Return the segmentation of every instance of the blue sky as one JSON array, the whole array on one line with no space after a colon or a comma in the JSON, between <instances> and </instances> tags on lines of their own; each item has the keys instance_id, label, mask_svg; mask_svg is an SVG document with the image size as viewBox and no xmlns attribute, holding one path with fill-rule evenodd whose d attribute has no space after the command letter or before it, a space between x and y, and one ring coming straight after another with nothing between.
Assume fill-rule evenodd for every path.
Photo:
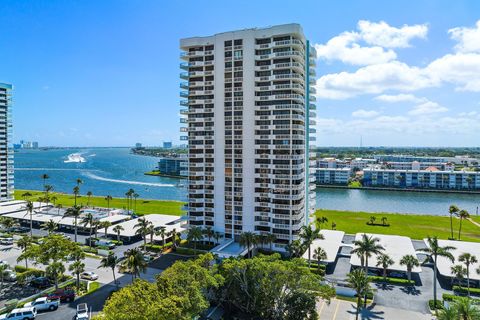
<instances>
[{"instance_id":1,"label":"blue sky","mask_svg":"<svg viewBox=\"0 0 480 320\"><path fill-rule=\"evenodd\" d=\"M74 146L129 146L138 141L148 145L158 145L165 140L178 141L179 38L211 34L236 29L295 22L302 25L307 36L320 52L317 64L318 116L318 144L325 146L357 146L362 135L364 145L419 146L478 146L480 138L480 21L480 1L471 1L353 1L238 1L234 9L228 1L124 1L120 0L84 1L16 1L2 0L0 4L0 39L0 82L14 83L14 139L38 140L41 145Z\"/></svg>"}]
</instances>

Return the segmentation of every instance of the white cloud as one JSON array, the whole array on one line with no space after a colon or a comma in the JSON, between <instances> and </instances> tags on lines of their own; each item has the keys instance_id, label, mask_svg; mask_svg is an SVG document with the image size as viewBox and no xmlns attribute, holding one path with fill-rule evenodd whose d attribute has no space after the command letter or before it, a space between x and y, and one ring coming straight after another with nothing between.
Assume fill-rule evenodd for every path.
<instances>
[{"instance_id":1,"label":"white cloud","mask_svg":"<svg viewBox=\"0 0 480 320\"><path fill-rule=\"evenodd\" d=\"M352 111L352 116L356 118L372 118L378 116L380 113L374 110L368 110L360 109L353 112Z\"/></svg>"},{"instance_id":2,"label":"white cloud","mask_svg":"<svg viewBox=\"0 0 480 320\"><path fill-rule=\"evenodd\" d=\"M478 112L476 111L471 111L469 112L463 112L459 113L459 116L464 117L472 117L478 115Z\"/></svg>"},{"instance_id":3,"label":"white cloud","mask_svg":"<svg viewBox=\"0 0 480 320\"><path fill-rule=\"evenodd\" d=\"M447 30L453 40L457 41L459 43L455 46L456 52L466 53L470 53L475 52L480 53L480 19L476 23L476 27L472 28L464 27L458 27Z\"/></svg>"},{"instance_id":4,"label":"white cloud","mask_svg":"<svg viewBox=\"0 0 480 320\"><path fill-rule=\"evenodd\" d=\"M411 94L406 94L388 95L384 94L373 98L376 100L389 103L406 102L420 102L425 101L425 98L419 98Z\"/></svg>"},{"instance_id":5,"label":"white cloud","mask_svg":"<svg viewBox=\"0 0 480 320\"><path fill-rule=\"evenodd\" d=\"M442 106L435 102L429 101L426 102L416 106L411 110L407 113L410 115L417 116L427 116L438 113L442 113L448 111L448 109L447 108Z\"/></svg>"},{"instance_id":6,"label":"white cloud","mask_svg":"<svg viewBox=\"0 0 480 320\"><path fill-rule=\"evenodd\" d=\"M345 32L331 39L324 45L317 44L315 47L317 52L317 56L328 61L339 60L344 63L355 65L366 65L387 62L396 59L397 56L395 52L391 50L386 50L379 46L369 47L362 47L356 42L360 40L360 35L353 32Z\"/></svg>"},{"instance_id":7,"label":"white cloud","mask_svg":"<svg viewBox=\"0 0 480 320\"><path fill-rule=\"evenodd\" d=\"M357 28L359 32L354 31L344 32L337 36L332 38L325 44L316 44L315 46L319 58L329 61L339 60L346 64L359 65L367 65L384 63L397 59L397 54L389 48L402 48L410 46L410 41L414 38L425 38L428 30L427 25L417 25L409 26L405 25L400 28L391 27L387 23L382 21L378 23L363 20L358 23ZM361 46L361 41L371 46Z\"/></svg>"},{"instance_id":8,"label":"white cloud","mask_svg":"<svg viewBox=\"0 0 480 320\"><path fill-rule=\"evenodd\" d=\"M457 54L448 54L440 58L435 60L426 67L425 71L434 82L447 82L457 85L457 90L462 91L469 91L480 92L480 54L470 53L465 54L459 53Z\"/></svg>"},{"instance_id":9,"label":"white cloud","mask_svg":"<svg viewBox=\"0 0 480 320\"><path fill-rule=\"evenodd\" d=\"M405 25L400 28L393 27L382 21L378 23L362 20L357 24L363 39L366 43L387 48L402 48L409 47L411 39L418 38L425 39L428 31L428 27L426 24L409 26Z\"/></svg>"}]
</instances>

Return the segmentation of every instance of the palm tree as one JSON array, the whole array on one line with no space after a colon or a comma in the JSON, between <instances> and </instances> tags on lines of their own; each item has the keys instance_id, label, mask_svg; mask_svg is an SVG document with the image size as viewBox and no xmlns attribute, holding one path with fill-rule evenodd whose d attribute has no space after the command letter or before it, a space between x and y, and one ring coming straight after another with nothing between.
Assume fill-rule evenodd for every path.
<instances>
[{"instance_id":1,"label":"palm tree","mask_svg":"<svg viewBox=\"0 0 480 320\"><path fill-rule=\"evenodd\" d=\"M388 267L394 264L394 260L389 256L386 254L383 253L379 255L378 254L376 266L378 267L382 267L383 271L383 274L384 282L386 282L387 275L387 271Z\"/></svg>"},{"instance_id":2,"label":"palm tree","mask_svg":"<svg viewBox=\"0 0 480 320\"><path fill-rule=\"evenodd\" d=\"M110 268L112 271L114 282L116 285L118 290L119 286L119 285L116 279L115 272L115 268L119 262L119 259L112 253L109 254L109 255L103 258L102 259L98 268Z\"/></svg>"},{"instance_id":3,"label":"palm tree","mask_svg":"<svg viewBox=\"0 0 480 320\"><path fill-rule=\"evenodd\" d=\"M459 320L459 318L455 305L450 305L450 306L443 308L438 314L436 318L438 320Z\"/></svg>"},{"instance_id":4,"label":"palm tree","mask_svg":"<svg viewBox=\"0 0 480 320\"><path fill-rule=\"evenodd\" d=\"M80 192L80 189L78 185L73 188L74 200L74 206L78 205L77 204L77 198Z\"/></svg>"},{"instance_id":5,"label":"palm tree","mask_svg":"<svg viewBox=\"0 0 480 320\"><path fill-rule=\"evenodd\" d=\"M251 248L255 243L257 241L256 236L253 232L245 232L241 234L239 240L239 244L243 247L247 248L247 254L249 258L252 258Z\"/></svg>"},{"instance_id":6,"label":"palm tree","mask_svg":"<svg viewBox=\"0 0 480 320\"><path fill-rule=\"evenodd\" d=\"M457 311L458 317L457 319L466 320L473 320L480 319L480 309L473 304L471 299L467 297L458 297L453 304L456 311Z\"/></svg>"},{"instance_id":7,"label":"palm tree","mask_svg":"<svg viewBox=\"0 0 480 320\"><path fill-rule=\"evenodd\" d=\"M211 240L211 239L213 236L214 232L211 226L207 226L204 230L204 234L207 236L209 244L210 244Z\"/></svg>"},{"instance_id":8,"label":"palm tree","mask_svg":"<svg viewBox=\"0 0 480 320\"><path fill-rule=\"evenodd\" d=\"M76 284L78 290L80 287L80 274L85 271L85 264L81 261L78 260L78 261L73 262L69 267L69 271L71 271L75 276L76 274Z\"/></svg>"},{"instance_id":9,"label":"palm tree","mask_svg":"<svg viewBox=\"0 0 480 320\"><path fill-rule=\"evenodd\" d=\"M0 289L2 289L3 288L4 276L5 271L8 269L8 265L6 264L0 264Z\"/></svg>"},{"instance_id":10,"label":"palm tree","mask_svg":"<svg viewBox=\"0 0 480 320\"><path fill-rule=\"evenodd\" d=\"M315 221L315 225L316 229L320 230L323 224L328 222L328 218L324 216L316 216Z\"/></svg>"},{"instance_id":11,"label":"palm tree","mask_svg":"<svg viewBox=\"0 0 480 320\"><path fill-rule=\"evenodd\" d=\"M190 245L193 241L194 251L196 255L196 251L197 241L199 241L203 239L203 234L202 230L198 227L190 227L187 234L187 239Z\"/></svg>"},{"instance_id":12,"label":"palm tree","mask_svg":"<svg viewBox=\"0 0 480 320\"><path fill-rule=\"evenodd\" d=\"M50 197L50 199L54 206L56 205L56 201L58 200L58 197L54 195Z\"/></svg>"},{"instance_id":13,"label":"palm tree","mask_svg":"<svg viewBox=\"0 0 480 320\"><path fill-rule=\"evenodd\" d=\"M59 278L63 275L65 271L65 267L63 263L58 261L55 261L48 265L45 270L47 275L54 279L55 283L55 289L58 290L58 284Z\"/></svg>"},{"instance_id":14,"label":"palm tree","mask_svg":"<svg viewBox=\"0 0 480 320\"><path fill-rule=\"evenodd\" d=\"M216 243L217 246L219 244L219 240L222 238L222 234L219 232L214 232L213 237Z\"/></svg>"},{"instance_id":15,"label":"palm tree","mask_svg":"<svg viewBox=\"0 0 480 320\"><path fill-rule=\"evenodd\" d=\"M313 258L317 260L318 268L320 270L321 261L325 260L327 259L327 255L324 249L320 247L317 247L314 251Z\"/></svg>"},{"instance_id":16,"label":"palm tree","mask_svg":"<svg viewBox=\"0 0 480 320\"><path fill-rule=\"evenodd\" d=\"M7 217L1 217L0 215L0 224L2 224L3 225L5 229L9 229L13 227L17 224L13 218Z\"/></svg>"},{"instance_id":17,"label":"palm tree","mask_svg":"<svg viewBox=\"0 0 480 320\"><path fill-rule=\"evenodd\" d=\"M158 231L152 223L151 225L149 225L146 231L150 236L150 244L153 244L153 239L154 235L159 234Z\"/></svg>"},{"instance_id":18,"label":"palm tree","mask_svg":"<svg viewBox=\"0 0 480 320\"><path fill-rule=\"evenodd\" d=\"M74 241L77 242L78 224L78 217L80 216L82 207L80 206L74 205L76 206L71 207L66 210L66 216L73 217L74 217L74 229L75 233L74 234Z\"/></svg>"},{"instance_id":19,"label":"palm tree","mask_svg":"<svg viewBox=\"0 0 480 320\"><path fill-rule=\"evenodd\" d=\"M458 214L458 215L460 219L460 223L458 236L459 240L461 239L461 235L462 223L463 219L466 219L470 217L470 214L465 210L460 210Z\"/></svg>"},{"instance_id":20,"label":"palm tree","mask_svg":"<svg viewBox=\"0 0 480 320\"><path fill-rule=\"evenodd\" d=\"M135 234L140 235L141 235L144 241L144 249L146 252L146 237L149 232L149 227L152 223L149 221L144 218L146 217L142 217L137 220L139 222L138 223L134 225L134 229L137 229L135 233Z\"/></svg>"},{"instance_id":21,"label":"palm tree","mask_svg":"<svg viewBox=\"0 0 480 320\"><path fill-rule=\"evenodd\" d=\"M277 238L273 233L269 233L268 235L267 233L266 240L269 245L270 252L271 251L273 251L273 247L272 249L273 244L276 240Z\"/></svg>"},{"instance_id":22,"label":"palm tree","mask_svg":"<svg viewBox=\"0 0 480 320\"><path fill-rule=\"evenodd\" d=\"M58 210L57 211L57 215L61 214L60 213L60 209L64 207L63 206L62 204L56 204L55 206Z\"/></svg>"},{"instance_id":23,"label":"palm tree","mask_svg":"<svg viewBox=\"0 0 480 320\"><path fill-rule=\"evenodd\" d=\"M456 248L451 246L447 246L441 247L438 242L438 238L435 236L433 237L428 237L427 242L429 247L425 248L421 248L418 250L427 253L427 259L433 260L434 266L433 290L434 298L434 306L437 307L437 260L438 256L441 256L450 259L453 264L454 262L454 256L449 252Z\"/></svg>"},{"instance_id":24,"label":"palm tree","mask_svg":"<svg viewBox=\"0 0 480 320\"><path fill-rule=\"evenodd\" d=\"M120 267L121 272L130 272L132 275L132 283L136 276L140 277L140 272L145 272L148 263L144 260L142 252L137 248L133 248L126 251L124 255L125 259L121 262Z\"/></svg>"},{"instance_id":25,"label":"palm tree","mask_svg":"<svg viewBox=\"0 0 480 320\"><path fill-rule=\"evenodd\" d=\"M382 223L382 225L385 225L383 226L387 225L387 217L383 216L381 219Z\"/></svg>"},{"instance_id":26,"label":"palm tree","mask_svg":"<svg viewBox=\"0 0 480 320\"><path fill-rule=\"evenodd\" d=\"M303 226L300 233L300 238L302 238L303 242L303 246L307 247L308 253L308 265L310 268L311 258L311 245L315 239L323 239L323 237L320 233L320 229L313 229L311 225L307 225L309 226Z\"/></svg>"},{"instance_id":27,"label":"palm tree","mask_svg":"<svg viewBox=\"0 0 480 320\"><path fill-rule=\"evenodd\" d=\"M33 196L32 195L30 192L26 192L21 195L22 197L25 201L29 198Z\"/></svg>"},{"instance_id":28,"label":"palm tree","mask_svg":"<svg viewBox=\"0 0 480 320\"><path fill-rule=\"evenodd\" d=\"M114 232L117 234L117 241L121 242L120 241L120 235L121 231L124 231L123 225L122 227L120 224L118 224L114 226L112 230Z\"/></svg>"},{"instance_id":29,"label":"palm tree","mask_svg":"<svg viewBox=\"0 0 480 320\"><path fill-rule=\"evenodd\" d=\"M361 300L362 296L366 297L370 289L369 279L366 273L360 268L353 271L347 275L348 279L349 286L356 291L357 300L356 315L356 320L358 320L358 317L361 305ZM366 306L366 300L365 303Z\"/></svg>"},{"instance_id":30,"label":"palm tree","mask_svg":"<svg viewBox=\"0 0 480 320\"><path fill-rule=\"evenodd\" d=\"M131 202L132 198L132 197L135 192L133 189L129 189L125 194L127 201L127 210L129 213L132 208Z\"/></svg>"},{"instance_id":31,"label":"palm tree","mask_svg":"<svg viewBox=\"0 0 480 320\"><path fill-rule=\"evenodd\" d=\"M353 254L357 254L363 256L363 260L365 265L365 274L368 274L368 258L372 256L372 254L378 255L384 251L384 247L377 243L381 240L379 238L375 238L372 236L368 236L364 233L362 236L361 240L356 240L352 243L356 246L351 252ZM367 298L365 295L364 302L366 307Z\"/></svg>"},{"instance_id":32,"label":"palm tree","mask_svg":"<svg viewBox=\"0 0 480 320\"><path fill-rule=\"evenodd\" d=\"M17 241L17 246L21 249L22 253L22 255L24 254L32 243L33 242L31 237L27 236L24 236ZM28 270L28 258L26 257L24 258L25 262L25 266Z\"/></svg>"},{"instance_id":33,"label":"palm tree","mask_svg":"<svg viewBox=\"0 0 480 320\"><path fill-rule=\"evenodd\" d=\"M54 189L53 186L49 185L44 185L45 198L46 197L48 197L49 192L53 190Z\"/></svg>"},{"instance_id":34,"label":"palm tree","mask_svg":"<svg viewBox=\"0 0 480 320\"><path fill-rule=\"evenodd\" d=\"M137 199L139 196L139 194L137 193L133 193L132 195L134 199L134 212L136 212L137 204L136 206L137 200Z\"/></svg>"},{"instance_id":35,"label":"palm tree","mask_svg":"<svg viewBox=\"0 0 480 320\"><path fill-rule=\"evenodd\" d=\"M297 239L298 240L293 240L292 242L287 245L287 250L292 258L296 258L301 256L305 249L301 241Z\"/></svg>"},{"instance_id":36,"label":"palm tree","mask_svg":"<svg viewBox=\"0 0 480 320\"><path fill-rule=\"evenodd\" d=\"M459 208L455 205L451 205L449 208L450 219L451 233L451 240L454 240L453 229L453 215L457 216L459 212Z\"/></svg>"},{"instance_id":37,"label":"palm tree","mask_svg":"<svg viewBox=\"0 0 480 320\"><path fill-rule=\"evenodd\" d=\"M46 180L50 178L48 175L49 174L42 174L41 177L43 180L43 186L45 190Z\"/></svg>"},{"instance_id":38,"label":"palm tree","mask_svg":"<svg viewBox=\"0 0 480 320\"><path fill-rule=\"evenodd\" d=\"M108 228L113 224L109 221L105 221L101 222L101 227L104 228L105 238L107 238L107 236Z\"/></svg>"},{"instance_id":39,"label":"palm tree","mask_svg":"<svg viewBox=\"0 0 480 320\"><path fill-rule=\"evenodd\" d=\"M463 265L455 265L451 267L451 273L454 275L455 281L456 279L460 287L462 287L461 281L463 280L465 276L467 271ZM453 278L452 281L453 283Z\"/></svg>"},{"instance_id":40,"label":"palm tree","mask_svg":"<svg viewBox=\"0 0 480 320\"><path fill-rule=\"evenodd\" d=\"M41 225L41 227L43 230L47 230L47 231L49 235L54 232L54 231L58 229L58 223L56 223L52 218Z\"/></svg>"},{"instance_id":41,"label":"palm tree","mask_svg":"<svg viewBox=\"0 0 480 320\"><path fill-rule=\"evenodd\" d=\"M111 195L107 195L105 198L105 199L107 202L107 209L110 209L110 201L113 199Z\"/></svg>"},{"instance_id":42,"label":"palm tree","mask_svg":"<svg viewBox=\"0 0 480 320\"><path fill-rule=\"evenodd\" d=\"M27 211L30 216L30 237L34 236L33 235L33 213L34 207L33 202L29 201L27 201L26 208Z\"/></svg>"},{"instance_id":43,"label":"palm tree","mask_svg":"<svg viewBox=\"0 0 480 320\"><path fill-rule=\"evenodd\" d=\"M469 277L470 273L470 266L477 263L478 261L476 257L477 256L472 255L469 253L462 253L458 258L459 262L465 263L464 264L466 268L467 286L468 297L469 295L470 297L470 281Z\"/></svg>"},{"instance_id":44,"label":"palm tree","mask_svg":"<svg viewBox=\"0 0 480 320\"><path fill-rule=\"evenodd\" d=\"M157 230L156 231L156 235L161 237L162 238L162 242L163 248L164 249L166 244L165 240L167 235L166 229L165 227L161 227Z\"/></svg>"},{"instance_id":45,"label":"palm tree","mask_svg":"<svg viewBox=\"0 0 480 320\"><path fill-rule=\"evenodd\" d=\"M411 255L406 255L402 257L400 261L400 265L405 265L407 269L407 277L410 282L411 280L411 274L414 267L418 267L420 264L418 260L415 256Z\"/></svg>"},{"instance_id":46,"label":"palm tree","mask_svg":"<svg viewBox=\"0 0 480 320\"><path fill-rule=\"evenodd\" d=\"M375 222L376 218L375 216L371 216L370 219L370 223L372 226Z\"/></svg>"},{"instance_id":47,"label":"palm tree","mask_svg":"<svg viewBox=\"0 0 480 320\"><path fill-rule=\"evenodd\" d=\"M87 206L91 205L90 204L91 198L93 194L91 191L88 191L86 194L88 198L87 202Z\"/></svg>"},{"instance_id":48,"label":"palm tree","mask_svg":"<svg viewBox=\"0 0 480 320\"><path fill-rule=\"evenodd\" d=\"M91 239L92 235L94 218L92 214L89 212L82 218L81 223L84 227L89 227L89 239ZM89 240L89 245L91 248L91 240Z\"/></svg>"},{"instance_id":49,"label":"palm tree","mask_svg":"<svg viewBox=\"0 0 480 320\"><path fill-rule=\"evenodd\" d=\"M79 187L81 183L82 185L83 183L83 181L79 178L77 178L76 181L77 186Z\"/></svg>"},{"instance_id":50,"label":"palm tree","mask_svg":"<svg viewBox=\"0 0 480 320\"><path fill-rule=\"evenodd\" d=\"M97 232L98 234L98 229L100 226L101 222L97 220L94 220L92 224L93 226L94 235L97 240L98 237Z\"/></svg>"}]
</instances>

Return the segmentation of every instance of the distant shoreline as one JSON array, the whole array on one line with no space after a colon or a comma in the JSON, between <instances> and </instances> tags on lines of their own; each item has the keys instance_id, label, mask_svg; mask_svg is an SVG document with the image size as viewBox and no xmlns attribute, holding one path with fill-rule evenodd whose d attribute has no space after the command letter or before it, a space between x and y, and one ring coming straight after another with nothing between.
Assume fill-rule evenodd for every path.
<instances>
[{"instance_id":1,"label":"distant shoreline","mask_svg":"<svg viewBox=\"0 0 480 320\"><path fill-rule=\"evenodd\" d=\"M477 191L473 190L457 190L435 189L425 189L403 188L399 188L377 187L352 187L341 185L325 185L317 184L316 187L319 188L342 189L364 190L387 191L391 191L414 192L437 193L463 194L473 194L475 195L480 194L480 190Z\"/></svg>"}]
</instances>

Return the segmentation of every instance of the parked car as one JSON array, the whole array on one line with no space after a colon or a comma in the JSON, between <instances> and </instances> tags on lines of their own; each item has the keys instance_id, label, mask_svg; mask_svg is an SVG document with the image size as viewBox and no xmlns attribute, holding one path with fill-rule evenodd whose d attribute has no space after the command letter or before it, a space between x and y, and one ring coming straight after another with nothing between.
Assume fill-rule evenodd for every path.
<instances>
[{"instance_id":1,"label":"parked car","mask_svg":"<svg viewBox=\"0 0 480 320\"><path fill-rule=\"evenodd\" d=\"M77 310L75 318L77 320L88 320L90 319L88 311L88 307L86 303L81 303L77 305Z\"/></svg>"},{"instance_id":2,"label":"parked car","mask_svg":"<svg viewBox=\"0 0 480 320\"><path fill-rule=\"evenodd\" d=\"M42 289L42 288L46 288L50 286L51 284L50 280L48 278L44 277L36 277L30 281L30 286Z\"/></svg>"},{"instance_id":3,"label":"parked car","mask_svg":"<svg viewBox=\"0 0 480 320\"><path fill-rule=\"evenodd\" d=\"M58 232L54 232L53 234L62 236L63 237L66 239L70 239L72 238L68 235L64 233Z\"/></svg>"},{"instance_id":4,"label":"parked car","mask_svg":"<svg viewBox=\"0 0 480 320\"><path fill-rule=\"evenodd\" d=\"M59 289L51 293L46 296L49 300L60 300L60 302L70 302L74 301L76 295L74 290L72 289Z\"/></svg>"},{"instance_id":5,"label":"parked car","mask_svg":"<svg viewBox=\"0 0 480 320\"><path fill-rule=\"evenodd\" d=\"M143 257L144 261L148 263L154 259L154 256L149 254L144 254Z\"/></svg>"},{"instance_id":6,"label":"parked car","mask_svg":"<svg viewBox=\"0 0 480 320\"><path fill-rule=\"evenodd\" d=\"M406 278L406 274L404 272L396 271L390 271L389 273L388 271L388 276L394 278Z\"/></svg>"},{"instance_id":7,"label":"parked car","mask_svg":"<svg viewBox=\"0 0 480 320\"><path fill-rule=\"evenodd\" d=\"M46 297L41 297L34 300L36 301L29 302L24 305L24 307L34 307L39 311L53 311L59 308L60 300L51 300Z\"/></svg>"},{"instance_id":8,"label":"parked car","mask_svg":"<svg viewBox=\"0 0 480 320\"><path fill-rule=\"evenodd\" d=\"M106 247L109 249L113 249L115 248L115 244L110 240L106 239L99 239L95 242L95 246L99 246Z\"/></svg>"},{"instance_id":9,"label":"parked car","mask_svg":"<svg viewBox=\"0 0 480 320\"><path fill-rule=\"evenodd\" d=\"M93 281L98 279L98 275L96 273L92 272L85 272L81 273L80 277L83 279L89 280Z\"/></svg>"},{"instance_id":10,"label":"parked car","mask_svg":"<svg viewBox=\"0 0 480 320\"><path fill-rule=\"evenodd\" d=\"M10 269L6 269L5 271L4 269L3 279L6 281L15 282L17 279L16 272Z\"/></svg>"},{"instance_id":11,"label":"parked car","mask_svg":"<svg viewBox=\"0 0 480 320\"><path fill-rule=\"evenodd\" d=\"M0 238L0 244L3 245L13 245L14 241L13 242L13 238L9 238L11 237L7 238Z\"/></svg>"},{"instance_id":12,"label":"parked car","mask_svg":"<svg viewBox=\"0 0 480 320\"><path fill-rule=\"evenodd\" d=\"M12 227L8 229L8 232L25 233L29 231L30 229L28 227L18 226L14 226L16 227Z\"/></svg>"},{"instance_id":13,"label":"parked car","mask_svg":"<svg viewBox=\"0 0 480 320\"><path fill-rule=\"evenodd\" d=\"M0 261L0 267L1 265L5 265L9 266L9 263L7 261L1 260Z\"/></svg>"},{"instance_id":14,"label":"parked car","mask_svg":"<svg viewBox=\"0 0 480 320\"><path fill-rule=\"evenodd\" d=\"M37 315L37 311L35 307L23 307L25 308L20 308L14 309L10 312L6 314L0 315L0 320L6 319L11 320L33 320L35 319Z\"/></svg>"}]
</instances>

